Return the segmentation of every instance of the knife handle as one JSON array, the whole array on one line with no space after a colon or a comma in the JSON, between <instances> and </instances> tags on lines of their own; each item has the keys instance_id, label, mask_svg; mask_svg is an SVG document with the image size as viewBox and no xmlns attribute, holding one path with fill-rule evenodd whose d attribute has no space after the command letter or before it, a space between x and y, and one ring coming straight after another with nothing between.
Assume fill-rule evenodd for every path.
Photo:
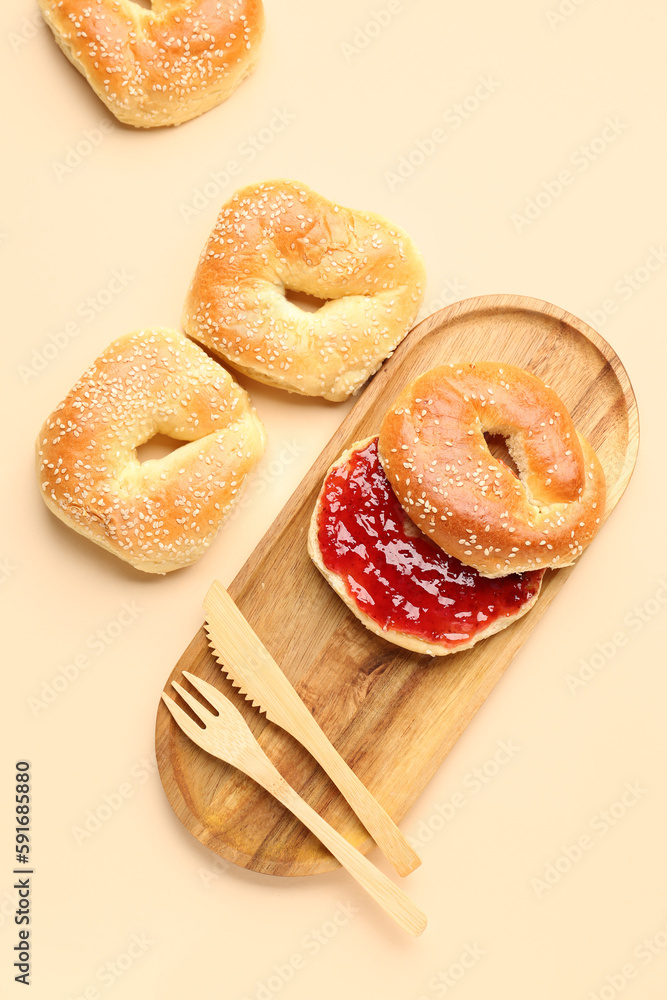
<instances>
[{"instance_id":1,"label":"knife handle","mask_svg":"<svg viewBox=\"0 0 667 1000\"><path fill-rule=\"evenodd\" d=\"M421 860L392 819L365 785L335 749L305 705L301 702L306 714L300 720L298 733L291 732L320 764L343 795L377 845L402 877L407 875L421 864Z\"/></svg>"},{"instance_id":2,"label":"knife handle","mask_svg":"<svg viewBox=\"0 0 667 1000\"><path fill-rule=\"evenodd\" d=\"M278 779L264 786L307 827L384 910L405 930L414 936L420 935L426 927L427 920L424 914L401 889L392 882L333 828L276 772Z\"/></svg>"}]
</instances>

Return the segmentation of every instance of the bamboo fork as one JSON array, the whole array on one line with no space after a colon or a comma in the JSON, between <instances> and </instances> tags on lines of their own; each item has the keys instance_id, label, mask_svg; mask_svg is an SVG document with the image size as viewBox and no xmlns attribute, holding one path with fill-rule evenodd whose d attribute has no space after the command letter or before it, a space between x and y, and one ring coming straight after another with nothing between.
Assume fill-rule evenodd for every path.
<instances>
[{"instance_id":1,"label":"bamboo fork","mask_svg":"<svg viewBox=\"0 0 667 1000\"><path fill-rule=\"evenodd\" d=\"M218 714L212 712L180 684L173 680L173 686L203 725L202 729L170 696L163 692L162 699L176 722L188 737L209 753L236 767L257 782L284 805L308 827L357 881L402 928L414 936L421 934L426 925L426 917L407 896L311 808L284 779L266 755L238 710L224 694L208 683L184 670L183 675L199 691Z\"/></svg>"},{"instance_id":2,"label":"bamboo fork","mask_svg":"<svg viewBox=\"0 0 667 1000\"><path fill-rule=\"evenodd\" d=\"M422 862L389 815L334 748L300 697L222 585L215 580L203 601L209 639L219 664L237 687L275 723L299 741L320 764L339 789L382 851L401 875L407 875Z\"/></svg>"}]
</instances>

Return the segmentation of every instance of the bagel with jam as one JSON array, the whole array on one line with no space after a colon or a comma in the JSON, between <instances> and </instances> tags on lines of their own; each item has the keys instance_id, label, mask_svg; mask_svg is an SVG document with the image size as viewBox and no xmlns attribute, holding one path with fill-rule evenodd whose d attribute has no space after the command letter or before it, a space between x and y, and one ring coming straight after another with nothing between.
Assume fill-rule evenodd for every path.
<instances>
[{"instance_id":1,"label":"bagel with jam","mask_svg":"<svg viewBox=\"0 0 667 1000\"><path fill-rule=\"evenodd\" d=\"M515 366L486 362L440 366L416 378L399 396L384 416L378 436L354 443L329 469L312 515L308 543L311 558L348 607L371 630L402 647L436 656L464 649L510 625L529 610L536 601L545 569L572 565L597 532L605 507L605 478L599 459L586 439L578 432L558 395L535 376ZM515 468L492 455L486 437L502 435Z\"/></svg>"}]
</instances>

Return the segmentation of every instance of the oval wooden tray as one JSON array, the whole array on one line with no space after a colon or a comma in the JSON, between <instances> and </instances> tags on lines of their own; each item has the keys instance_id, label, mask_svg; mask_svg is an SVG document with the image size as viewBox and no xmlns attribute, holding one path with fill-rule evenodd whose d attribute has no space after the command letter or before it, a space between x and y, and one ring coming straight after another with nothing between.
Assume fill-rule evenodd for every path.
<instances>
[{"instance_id":1,"label":"oval wooden tray","mask_svg":"<svg viewBox=\"0 0 667 1000\"><path fill-rule=\"evenodd\" d=\"M243 613L293 683L335 746L396 821L402 818L478 710L573 569L547 572L538 602L531 611L512 626L467 651L435 659L399 649L364 628L329 587L306 555L306 535L311 514L326 468L352 441L377 433L383 413L405 384L418 374L444 362L487 360L507 362L528 369L555 388L568 408L578 429L590 439L604 466L608 489L607 517L627 486L636 458L639 437L637 406L627 374L611 347L584 322L548 303L519 296L495 295L461 301L427 318L410 333L369 385L229 588ZM202 843L232 863L260 872L278 875L306 875L330 870L338 864L309 832L262 789L233 768L207 755L183 736L161 703L156 722L157 761L165 792L178 818ZM300 745L249 705L231 685L210 654L205 633L200 629L172 672L166 686L186 668L222 688L239 707L276 766L309 803L364 853L374 844L324 772ZM603 532L591 544L605 545Z\"/></svg>"}]
</instances>

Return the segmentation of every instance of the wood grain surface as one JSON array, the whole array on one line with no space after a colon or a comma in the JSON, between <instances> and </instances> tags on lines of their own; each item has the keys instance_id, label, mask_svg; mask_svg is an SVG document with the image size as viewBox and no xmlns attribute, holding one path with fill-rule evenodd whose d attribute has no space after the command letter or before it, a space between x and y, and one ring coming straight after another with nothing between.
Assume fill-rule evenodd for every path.
<instances>
[{"instance_id":1,"label":"wood grain surface","mask_svg":"<svg viewBox=\"0 0 667 1000\"><path fill-rule=\"evenodd\" d=\"M535 608L511 626L467 651L435 659L403 650L366 630L334 593L308 558L306 542L309 521L326 469L352 441L377 433L386 408L411 379L440 363L485 360L515 364L534 373L558 392L578 428L598 450L609 488L605 520L626 488L636 460L639 436L637 405L626 371L608 343L583 322L549 303L514 295L495 295L461 301L428 317L411 332L371 382L229 588L229 592L342 755L397 823L411 806L493 688L574 568L547 572ZM206 846L229 861L254 871L277 875L305 875L331 870L338 863L291 814L248 778L200 750L181 733L162 704L156 720L156 758L165 792L179 820ZM164 689L186 668L218 686L240 707L258 739L285 778L328 821L365 854L374 844L322 769L299 744L244 701L215 663L202 627L179 660ZM605 545L604 528L591 545Z\"/></svg>"}]
</instances>

